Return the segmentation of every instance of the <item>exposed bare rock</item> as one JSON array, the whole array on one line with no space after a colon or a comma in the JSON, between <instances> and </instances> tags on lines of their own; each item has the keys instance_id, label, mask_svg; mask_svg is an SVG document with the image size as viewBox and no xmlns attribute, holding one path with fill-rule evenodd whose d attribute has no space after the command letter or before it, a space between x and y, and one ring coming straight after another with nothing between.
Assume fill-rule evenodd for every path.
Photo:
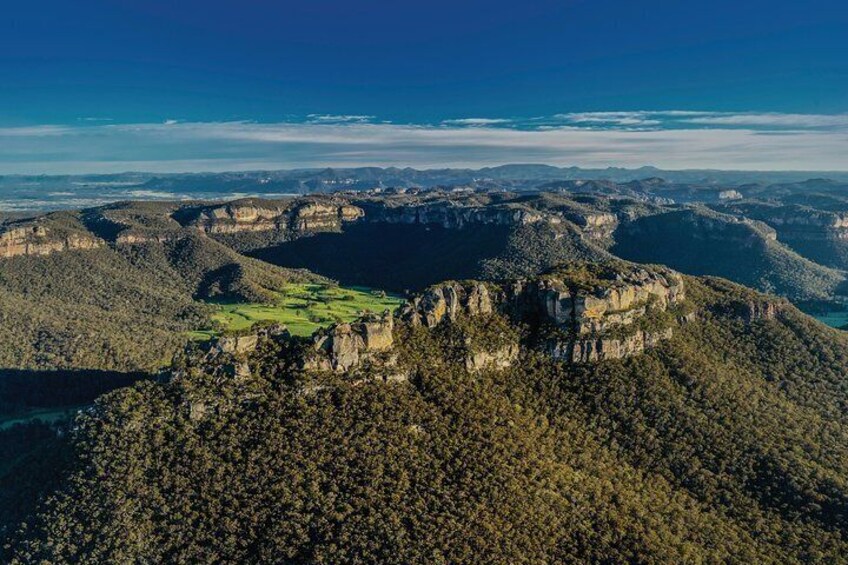
<instances>
[{"instance_id":1,"label":"exposed bare rock","mask_svg":"<svg viewBox=\"0 0 848 565\"><path fill-rule=\"evenodd\" d=\"M548 352L553 358L571 363L584 363L595 362L610 359L619 359L641 353L645 350L656 346L663 341L669 339L673 336L673 329L666 328L654 333L638 330L628 336L619 338L603 337L588 337L570 340L552 340L547 344Z\"/></svg>"},{"instance_id":2,"label":"exposed bare rock","mask_svg":"<svg viewBox=\"0 0 848 565\"><path fill-rule=\"evenodd\" d=\"M744 303L741 308L741 314L746 323L752 323L761 320L772 320L776 318L783 309L783 304L772 300L758 300Z\"/></svg>"},{"instance_id":3,"label":"exposed bare rock","mask_svg":"<svg viewBox=\"0 0 848 565\"><path fill-rule=\"evenodd\" d=\"M545 348L554 358L574 363L590 362L624 357L639 353L672 336L672 328L668 327L647 331L638 326L650 316L664 311L670 306L682 302L685 296L682 277L670 269L659 267L646 268L620 265L575 264L520 285L513 290L519 313L524 317L538 317L557 328L555 335L545 340Z\"/></svg>"},{"instance_id":4,"label":"exposed bare rock","mask_svg":"<svg viewBox=\"0 0 848 565\"><path fill-rule=\"evenodd\" d=\"M348 324L337 324L326 329L317 331L313 336L312 353L305 360L305 368L313 370L326 370L341 373L348 372L356 368L364 361L372 359L376 354L387 352L391 350L393 343L392 335L394 324L393 316L387 312L382 315L370 315Z\"/></svg>"},{"instance_id":5,"label":"exposed bare rock","mask_svg":"<svg viewBox=\"0 0 848 565\"><path fill-rule=\"evenodd\" d=\"M256 200L238 201L196 209L191 213L183 211L180 216L185 225L193 226L207 233L222 234L245 232L280 231L289 232L293 235L306 232L334 231L340 229L345 222L353 221L364 215L362 210L343 199L313 197L283 202Z\"/></svg>"},{"instance_id":6,"label":"exposed bare rock","mask_svg":"<svg viewBox=\"0 0 848 565\"><path fill-rule=\"evenodd\" d=\"M517 281L503 291L492 285L475 281L443 283L429 288L419 297L413 299L401 312L401 318L414 325L434 327L445 321L454 321L460 316L478 316L500 311L514 319L549 325L556 329L556 335L544 341L544 348L555 358L577 363L624 357L641 352L672 336L671 326L647 331L638 326L643 322L686 299L682 275L663 267L643 267L621 263L605 264L575 262L532 279ZM476 352L469 355L467 366L475 371L488 362L505 364L514 360L512 349Z\"/></svg>"},{"instance_id":7,"label":"exposed bare rock","mask_svg":"<svg viewBox=\"0 0 848 565\"><path fill-rule=\"evenodd\" d=\"M436 224L448 229L460 229L470 225L501 225L506 226L521 225L545 221L552 223L561 223L563 219L555 215L518 207L496 207L457 205L447 201L438 201L433 203L421 203L411 202L405 205L388 206L383 202L373 202L371 206L362 205L365 209L365 221L373 222L403 224Z\"/></svg>"},{"instance_id":8,"label":"exposed bare rock","mask_svg":"<svg viewBox=\"0 0 848 565\"><path fill-rule=\"evenodd\" d=\"M470 372L474 373L486 369L504 369L510 367L517 360L520 351L518 343L512 343L490 350L485 350L469 351L466 357L465 362L466 369Z\"/></svg>"},{"instance_id":9,"label":"exposed bare rock","mask_svg":"<svg viewBox=\"0 0 848 565\"><path fill-rule=\"evenodd\" d=\"M493 312L495 306L490 287L486 283L475 281L466 282L449 282L434 286L426 290L422 296L414 298L402 311L401 316L404 320L414 325L423 325L427 327L433 327L441 323L443 319L455 320L458 315L462 314L474 316Z\"/></svg>"},{"instance_id":10,"label":"exposed bare rock","mask_svg":"<svg viewBox=\"0 0 848 565\"><path fill-rule=\"evenodd\" d=\"M291 228L297 232L306 232L329 231L340 229L343 222L353 221L361 217L364 213L360 208L345 203L331 202L316 202L307 203L297 207L293 210L290 221Z\"/></svg>"},{"instance_id":11,"label":"exposed bare rock","mask_svg":"<svg viewBox=\"0 0 848 565\"><path fill-rule=\"evenodd\" d=\"M566 213L564 217L580 227L584 238L592 240L606 240L612 237L613 234L618 226L618 219L615 214L605 213Z\"/></svg>"},{"instance_id":12,"label":"exposed bare rock","mask_svg":"<svg viewBox=\"0 0 848 565\"><path fill-rule=\"evenodd\" d=\"M175 240L180 236L172 233L142 233L127 231L116 236L115 241L115 245L139 245L149 243L167 243Z\"/></svg>"},{"instance_id":13,"label":"exposed bare rock","mask_svg":"<svg viewBox=\"0 0 848 565\"><path fill-rule=\"evenodd\" d=\"M665 310L668 305L680 302L684 297L682 277L669 269L654 269L635 268L628 270L619 270L610 273L608 278L585 282L575 278L575 273L551 273L525 285L521 292L535 295L537 302L550 321L561 327L572 327L579 335L601 332L613 326L629 325L644 315L649 307Z\"/></svg>"},{"instance_id":14,"label":"exposed bare rock","mask_svg":"<svg viewBox=\"0 0 848 565\"><path fill-rule=\"evenodd\" d=\"M260 337L256 334L250 334L239 336L230 336L221 337L217 339L214 346L218 348L222 352L226 353L239 354L247 353L256 349Z\"/></svg>"},{"instance_id":15,"label":"exposed bare rock","mask_svg":"<svg viewBox=\"0 0 848 565\"><path fill-rule=\"evenodd\" d=\"M61 251L79 249L91 249L102 247L106 243L97 238L83 234L71 233L63 235L54 233L50 228L37 224L30 224L23 226L10 228L0 233L0 258L8 258L17 256L46 255Z\"/></svg>"}]
</instances>

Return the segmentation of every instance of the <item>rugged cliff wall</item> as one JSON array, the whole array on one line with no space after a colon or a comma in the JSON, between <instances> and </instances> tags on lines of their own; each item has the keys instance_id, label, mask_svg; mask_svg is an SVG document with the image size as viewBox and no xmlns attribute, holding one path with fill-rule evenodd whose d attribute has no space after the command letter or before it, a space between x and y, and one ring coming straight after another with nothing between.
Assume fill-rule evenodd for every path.
<instances>
[{"instance_id":1,"label":"rugged cliff wall","mask_svg":"<svg viewBox=\"0 0 848 565\"><path fill-rule=\"evenodd\" d=\"M765 204L750 203L746 204L730 205L721 209L740 215L764 222L777 230L780 235L796 233L801 238L805 233L814 238L817 234L826 234L842 239L848 239L848 214L841 212L824 211L797 205L783 206L777 206Z\"/></svg>"},{"instance_id":2,"label":"rugged cliff wall","mask_svg":"<svg viewBox=\"0 0 848 565\"><path fill-rule=\"evenodd\" d=\"M476 225L519 226L540 223L545 223L556 226L566 221L571 222L581 228L585 237L589 239L602 239L610 237L618 224L617 215L609 213L585 211L581 209L565 210L545 210L514 203L497 203L483 205L444 198L432 202L379 200L357 201L356 204L364 210L364 221L378 223L403 224L438 225L446 229L460 229Z\"/></svg>"},{"instance_id":3,"label":"rugged cliff wall","mask_svg":"<svg viewBox=\"0 0 848 565\"><path fill-rule=\"evenodd\" d=\"M17 256L46 255L61 251L79 249L93 249L105 245L104 241L94 237L76 233L57 233L50 228L36 223L12 227L0 232L0 258L8 258Z\"/></svg>"},{"instance_id":4,"label":"rugged cliff wall","mask_svg":"<svg viewBox=\"0 0 848 565\"><path fill-rule=\"evenodd\" d=\"M789 303L718 280L712 282L692 281L698 299L687 298L683 276L667 268L620 263L607 264L574 262L537 277L501 285L476 281L450 281L432 286L394 313L368 314L353 322L336 324L316 332L309 339L293 338L281 327L261 329L257 334L217 339L205 356L236 359L224 365L221 373L237 377L248 370L243 358L268 337L290 343L295 354L291 363L310 372L326 372L356 379L371 379L376 373L387 381L408 380L417 370L408 363L407 339L418 339L424 334L445 356L462 362L468 372L507 369L519 360L523 352L534 351L568 364L582 364L631 357L671 339L683 324L696 323L705 316L725 316L748 324L776 319ZM704 291L712 284L726 300L704 302Z\"/></svg>"},{"instance_id":5,"label":"rugged cliff wall","mask_svg":"<svg viewBox=\"0 0 848 565\"><path fill-rule=\"evenodd\" d=\"M344 200L336 198L297 200L275 205L270 201L237 201L221 205L198 208L193 214L183 216L184 224L197 228L207 233L218 234L267 231L287 231L296 234L306 232L333 231L341 229L344 222L354 221L363 215L363 211Z\"/></svg>"},{"instance_id":6,"label":"rugged cliff wall","mask_svg":"<svg viewBox=\"0 0 848 565\"><path fill-rule=\"evenodd\" d=\"M401 318L411 324L433 327L447 320L452 321L461 316L479 316L501 311L516 321L526 322L535 328L547 327L551 330L541 335L540 346L555 358L576 363L623 357L638 353L672 336L673 329L659 318L671 307L682 303L685 297L683 279L678 273L662 267L645 268L635 266L577 263L532 279L518 281L504 288L479 282L451 282L431 287L421 296L412 300L401 312Z\"/></svg>"},{"instance_id":7,"label":"rugged cliff wall","mask_svg":"<svg viewBox=\"0 0 848 565\"><path fill-rule=\"evenodd\" d=\"M304 362L305 368L313 370L325 370L340 373L348 372L363 363L376 358L379 354L391 351L394 342L393 338L394 320L393 315L387 312L382 315L369 315L349 324L336 324L325 330L320 330L314 334L312 346L307 352Z\"/></svg>"}]
</instances>

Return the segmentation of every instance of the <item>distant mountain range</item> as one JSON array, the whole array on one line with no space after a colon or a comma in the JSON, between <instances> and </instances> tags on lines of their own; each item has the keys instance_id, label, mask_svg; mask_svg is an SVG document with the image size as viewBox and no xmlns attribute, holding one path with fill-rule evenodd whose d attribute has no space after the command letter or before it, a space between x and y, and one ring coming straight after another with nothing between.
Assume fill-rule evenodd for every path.
<instances>
[{"instance_id":1,"label":"distant mountain range","mask_svg":"<svg viewBox=\"0 0 848 565\"><path fill-rule=\"evenodd\" d=\"M138 172L102 175L22 176L0 176L0 212L27 210L49 210L88 207L121 200L226 199L248 196L273 196L387 188L469 187L482 190L503 189L517 191L532 191L551 183L588 180L622 183L640 181L663 186L667 197L688 201L716 199L721 190L742 187L762 193L771 185L795 185L806 182L817 184L848 184L848 172L776 172L697 170L669 171L652 167L591 169L572 167L563 168L537 164L511 164L479 169L428 169L363 167L215 173L158 174Z\"/></svg>"}]
</instances>

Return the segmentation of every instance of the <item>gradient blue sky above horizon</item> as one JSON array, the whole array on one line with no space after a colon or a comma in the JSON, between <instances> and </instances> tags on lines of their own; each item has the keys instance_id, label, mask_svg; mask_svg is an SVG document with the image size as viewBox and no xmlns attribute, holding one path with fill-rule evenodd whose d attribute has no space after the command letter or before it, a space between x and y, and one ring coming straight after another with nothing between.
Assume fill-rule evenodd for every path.
<instances>
[{"instance_id":1,"label":"gradient blue sky above horizon","mask_svg":"<svg viewBox=\"0 0 848 565\"><path fill-rule=\"evenodd\" d=\"M708 2L610 0L511 2L488 0L411 2L315 0L309 1L30 0L5 6L0 32L0 173L50 173L215 170L356 165L481 166L510 162L536 162L593 167L654 165L667 168L847 170L848 160L848 8L843 1L719 0Z\"/></svg>"}]
</instances>

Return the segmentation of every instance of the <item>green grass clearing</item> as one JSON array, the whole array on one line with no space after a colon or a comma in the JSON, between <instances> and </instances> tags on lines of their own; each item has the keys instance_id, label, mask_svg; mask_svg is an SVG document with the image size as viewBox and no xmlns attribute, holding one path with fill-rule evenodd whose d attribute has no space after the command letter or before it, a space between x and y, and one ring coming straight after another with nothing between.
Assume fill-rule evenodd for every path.
<instances>
[{"instance_id":1,"label":"green grass clearing","mask_svg":"<svg viewBox=\"0 0 848 565\"><path fill-rule=\"evenodd\" d=\"M402 298L363 287L344 287L315 284L289 284L279 293L277 304L239 303L215 303L217 311L211 316L216 327L191 332L191 337L199 340L208 339L223 331L235 331L247 329L257 322L275 322L285 325L293 335L304 336L310 335L317 329L338 322L349 322L367 312L380 313L386 310L392 311L404 302Z\"/></svg>"}]
</instances>

